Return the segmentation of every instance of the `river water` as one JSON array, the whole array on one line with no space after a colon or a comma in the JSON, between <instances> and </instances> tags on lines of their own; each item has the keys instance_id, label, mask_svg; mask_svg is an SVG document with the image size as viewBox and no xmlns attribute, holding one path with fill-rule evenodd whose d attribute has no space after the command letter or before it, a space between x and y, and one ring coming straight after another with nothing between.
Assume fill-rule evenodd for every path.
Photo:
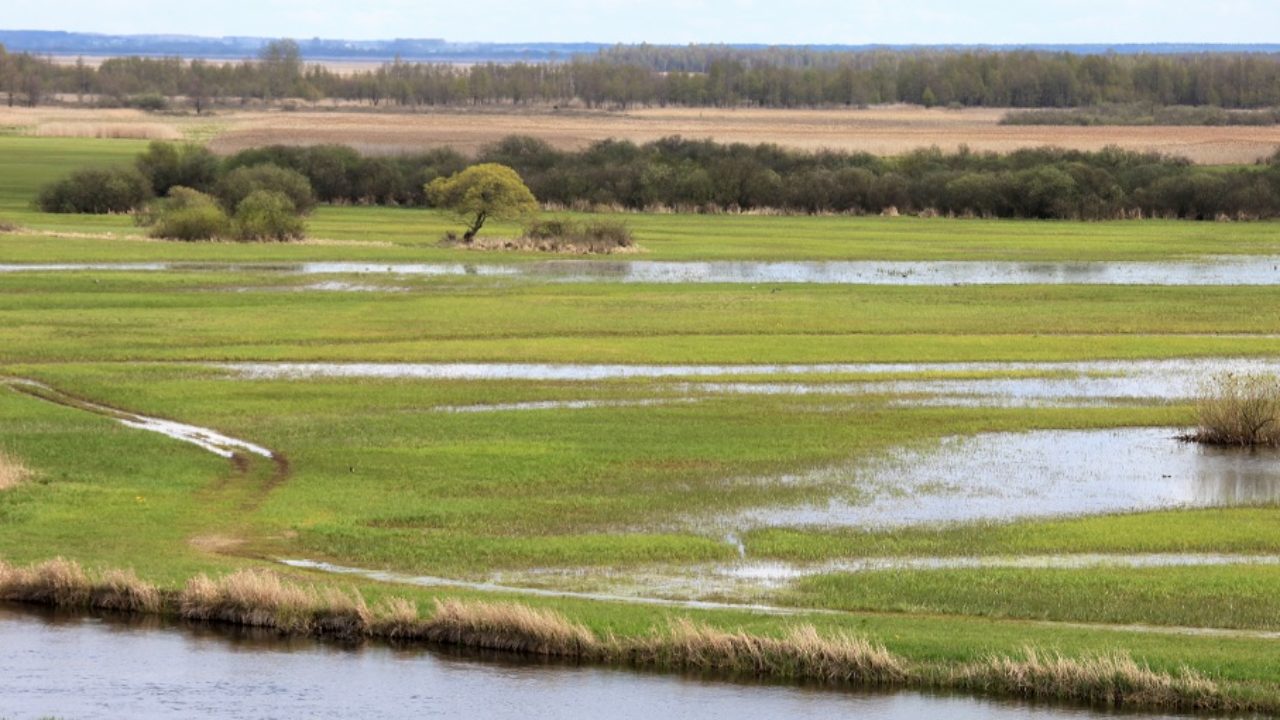
<instances>
[{"instance_id":1,"label":"river water","mask_svg":"<svg viewBox=\"0 0 1280 720\"><path fill-rule=\"evenodd\" d=\"M153 619L133 621L76 616L0 604L0 716L17 720L49 716L64 718L317 718L485 718L491 720L545 718L588 718L635 719L839 717L902 720L933 716L960 720L1079 719L1107 716L1099 711L910 692L883 693L737 683L680 676L536 662L509 657L424 649L400 650L374 643L354 649L307 639L283 639L257 632L201 626L176 627Z\"/></svg>"}]
</instances>

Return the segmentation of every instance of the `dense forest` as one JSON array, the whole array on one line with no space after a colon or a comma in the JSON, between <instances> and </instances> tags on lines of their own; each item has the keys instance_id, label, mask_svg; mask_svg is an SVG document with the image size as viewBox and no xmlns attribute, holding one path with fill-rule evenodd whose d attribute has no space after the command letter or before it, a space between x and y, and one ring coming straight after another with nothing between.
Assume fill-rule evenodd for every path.
<instances>
[{"instance_id":1,"label":"dense forest","mask_svg":"<svg viewBox=\"0 0 1280 720\"><path fill-rule=\"evenodd\" d=\"M1280 54L1088 55L1026 51L892 51L836 52L797 49L738 50L714 47L618 47L563 63L490 63L467 66L392 61L370 70L344 74L304 62L297 42L277 41L265 46L258 60L233 62L132 57L108 59L95 68L84 63L61 65L31 54L0 52L0 92L9 104L37 105L58 94L105 105L131 105L160 110L180 102L199 112L215 104L281 100L316 102L327 99L396 107L540 103L622 108L640 105L796 107L858 105L901 102L925 105L1057 108L1123 103L1250 108L1280 106Z\"/></svg>"},{"instance_id":2,"label":"dense forest","mask_svg":"<svg viewBox=\"0 0 1280 720\"><path fill-rule=\"evenodd\" d=\"M1046 148L1020 151L1005 155L923 149L893 158L841 152L802 152L771 145L720 144L673 137L641 145L623 141L602 141L580 151L562 151L531 137L512 136L483 149L475 159L448 149L397 156L364 156L345 146L254 148L220 160L201 146L172 147L158 142L140 160L135 174L48 187L39 204L49 210L75 211L107 205L118 212L138 206L152 192L161 197L177 185L228 197L227 182L244 173L268 182L263 188L283 192L300 209L315 201L340 204L431 205L423 186L477 162L498 163L515 169L542 204L562 208L699 212L871 213L1086 220L1150 217L1196 219L1256 219L1280 217L1280 152L1268 164L1231 170L1198 167L1171 157L1112 149L1089 153ZM100 196L115 184L126 190L108 203ZM229 194L237 199L249 192L242 189Z\"/></svg>"}]
</instances>

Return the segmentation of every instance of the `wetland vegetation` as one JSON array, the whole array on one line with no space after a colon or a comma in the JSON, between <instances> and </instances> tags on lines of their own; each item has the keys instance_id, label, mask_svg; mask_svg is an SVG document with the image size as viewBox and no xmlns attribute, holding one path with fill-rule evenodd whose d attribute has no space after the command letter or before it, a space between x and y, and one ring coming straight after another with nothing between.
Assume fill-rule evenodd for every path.
<instances>
[{"instance_id":1,"label":"wetland vegetation","mask_svg":"<svg viewBox=\"0 0 1280 720\"><path fill-rule=\"evenodd\" d=\"M975 284L956 287L820 282L560 282L495 273L391 274L387 262L502 265L435 241L457 221L433 209L319 204L308 217L310 240L284 244L155 242L127 216L41 213L30 205L40 186L80 166L130 166L147 145L124 140L0 137L0 210L16 227L0 235L0 261L46 268L0 274L0 447L0 588L8 599L146 610L312 633L425 638L658 668L716 668L764 677L946 688L1149 708L1275 710L1280 679L1274 660L1280 539L1265 481L1171 437L1198 422L1196 398L1179 380L1220 366L1255 371L1280 354L1274 285ZM624 219L652 261L853 260L1183 261L1280 255L1275 224L1130 221L1083 223L876 217L628 213ZM1115 429L1123 439L1162 433L1177 466L1143 465L1151 495L1186 487L1188 467L1215 479L1238 470L1237 489L1200 502L1077 508L1059 517L1003 513L980 520L724 525L725 517L891 500L963 504L973 486L927 470L933 457L967 438L983 472L1001 478L1046 436ZM777 584L687 593L716 607L611 602L591 594L661 595L644 573L762 561L833 565ZM1059 556L1072 567L901 567L848 573L840 561ZM290 558L454 581L434 587L279 563ZM315 277L256 265L344 261L328 278L360 292L318 288ZM1111 568L1105 558L1159 555L1212 555L1221 561ZM474 371L396 376L342 368L459 363ZM1035 386L1045 402L975 403L971 399ZM907 487L882 470L905 457L922 471ZM1028 446L985 456L981 439L1016 436ZM59 263L142 263L136 270L59 269ZM342 363L339 373L288 373L284 364ZM514 249L501 263L528 264L546 255ZM569 213L572 222L616 221L616 215ZM543 373L495 373L498 362ZM515 223L494 223L493 235L518 233ZM198 263L180 270L145 269L168 262Z\"/></svg>"}]
</instances>

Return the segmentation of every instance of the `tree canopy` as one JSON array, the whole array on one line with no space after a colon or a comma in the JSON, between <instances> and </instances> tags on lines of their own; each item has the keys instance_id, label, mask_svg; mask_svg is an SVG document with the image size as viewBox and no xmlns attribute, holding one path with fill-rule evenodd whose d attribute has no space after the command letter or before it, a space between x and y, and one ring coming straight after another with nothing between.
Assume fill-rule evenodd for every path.
<instances>
[{"instance_id":1,"label":"tree canopy","mask_svg":"<svg viewBox=\"0 0 1280 720\"><path fill-rule=\"evenodd\" d=\"M499 163L483 163L469 167L446 178L437 178L426 185L425 190L428 201L434 206L449 210L467 222L467 228L463 240L471 242L488 219L521 220L536 214L538 207L536 199L515 170Z\"/></svg>"}]
</instances>

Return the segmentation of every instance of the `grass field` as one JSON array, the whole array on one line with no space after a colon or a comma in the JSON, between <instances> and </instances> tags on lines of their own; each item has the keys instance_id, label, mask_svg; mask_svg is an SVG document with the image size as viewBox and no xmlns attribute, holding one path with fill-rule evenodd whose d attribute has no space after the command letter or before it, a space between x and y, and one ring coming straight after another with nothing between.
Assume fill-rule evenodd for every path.
<instances>
[{"instance_id":1,"label":"grass field","mask_svg":"<svg viewBox=\"0 0 1280 720\"><path fill-rule=\"evenodd\" d=\"M866 462L904 446L928 449L947 436L1033 429L1187 425L1194 415L1188 403L1160 401L1089 407L903 407L893 395L691 395L678 378L593 380L240 379L212 362L296 360L706 364L1280 356L1280 312L1275 287L970 286L956 287L555 284L481 277L353 279L396 292L327 292L307 288L312 280L251 269L237 271L0 273L0 376L34 379L95 403L215 429L278 452L274 462L249 454L236 462L105 417L0 386L0 468L23 467L22 481L0 489L0 559L25 563L62 555L95 567L133 567L143 578L173 588L195 574L274 565L280 556L467 580L542 569L616 572L738 561L737 540L749 559L813 562L858 558L1150 553L1280 555L1280 515L1269 505L902 528L747 528L726 539L725 514L884 491L852 481L794 482L806 470ZM1280 704L1273 640L1247 633L1276 629L1280 569L1244 564L1217 567L921 570L817 575L752 597L814 613L795 618L508 594L500 596L555 609L599 632L633 636L675 614L773 636L798 620L866 636L916 663L953 663L1040 646L1074 656L1122 649L1163 672L1191 666L1244 695ZM988 222L881 218L636 215L628 217L649 259L1160 259L1280 253L1275 224ZM0 213L29 229L0 236L0 263L157 260L270 261L311 259L525 261L535 256L483 255L434 245L447 220L431 212L369 208L320 208L311 235L335 242L288 245L184 244L148 241L123 217L47 216L28 208L36 186L76 165L127 161L142 145L133 141L0 137ZM358 584L370 596L480 598L479 591L415 588L288 570L313 581ZM511 404L587 401L597 406L522 409ZM1246 632L1196 635L1174 626ZM806 383L849 379L817 374ZM491 412L453 412L486 404Z\"/></svg>"}]
</instances>

